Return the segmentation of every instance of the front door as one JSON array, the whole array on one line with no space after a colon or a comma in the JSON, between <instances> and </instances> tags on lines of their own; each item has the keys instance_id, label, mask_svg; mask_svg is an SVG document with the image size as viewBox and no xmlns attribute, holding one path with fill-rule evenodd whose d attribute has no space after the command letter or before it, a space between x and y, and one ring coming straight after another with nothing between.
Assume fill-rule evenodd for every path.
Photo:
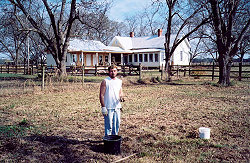
<instances>
[{"instance_id":1,"label":"front door","mask_svg":"<svg viewBox=\"0 0 250 163\"><path fill-rule=\"evenodd\" d=\"M93 65L94 67L97 63L97 60L96 55L93 55Z\"/></svg>"},{"instance_id":2,"label":"front door","mask_svg":"<svg viewBox=\"0 0 250 163\"><path fill-rule=\"evenodd\" d=\"M86 66L92 66L91 61L91 54L86 54Z\"/></svg>"},{"instance_id":3,"label":"front door","mask_svg":"<svg viewBox=\"0 0 250 163\"><path fill-rule=\"evenodd\" d=\"M127 55L125 56L124 57L123 63L125 63L125 65L128 64L128 56Z\"/></svg>"}]
</instances>

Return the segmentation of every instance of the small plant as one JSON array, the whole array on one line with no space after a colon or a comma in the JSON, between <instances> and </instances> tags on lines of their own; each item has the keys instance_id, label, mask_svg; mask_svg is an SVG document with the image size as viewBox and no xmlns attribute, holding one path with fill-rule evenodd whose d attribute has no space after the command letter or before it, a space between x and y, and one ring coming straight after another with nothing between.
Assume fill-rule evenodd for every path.
<instances>
[{"instance_id":1,"label":"small plant","mask_svg":"<svg viewBox=\"0 0 250 163\"><path fill-rule=\"evenodd\" d=\"M150 155L146 152L140 152L140 157L144 157Z\"/></svg>"},{"instance_id":2,"label":"small plant","mask_svg":"<svg viewBox=\"0 0 250 163\"><path fill-rule=\"evenodd\" d=\"M24 118L19 124L21 126L27 126L28 125L28 121Z\"/></svg>"},{"instance_id":3,"label":"small plant","mask_svg":"<svg viewBox=\"0 0 250 163\"><path fill-rule=\"evenodd\" d=\"M4 110L7 110L12 109L16 106L15 105L14 103L10 105L5 107Z\"/></svg>"},{"instance_id":4,"label":"small plant","mask_svg":"<svg viewBox=\"0 0 250 163\"><path fill-rule=\"evenodd\" d=\"M160 82L156 79L158 78L153 77L151 78L151 82L156 83Z\"/></svg>"},{"instance_id":5,"label":"small plant","mask_svg":"<svg viewBox=\"0 0 250 163\"><path fill-rule=\"evenodd\" d=\"M220 144L215 144L214 147L217 148L222 148L224 146Z\"/></svg>"},{"instance_id":6,"label":"small plant","mask_svg":"<svg viewBox=\"0 0 250 163\"><path fill-rule=\"evenodd\" d=\"M3 137L18 137L26 135L26 131L29 130L31 130L35 128L31 126L28 126L28 123L26 119L24 119L17 125L12 125L0 126L0 136Z\"/></svg>"},{"instance_id":7,"label":"small plant","mask_svg":"<svg viewBox=\"0 0 250 163\"><path fill-rule=\"evenodd\" d=\"M138 83L142 84L146 84L146 83L145 79L140 79L139 78Z\"/></svg>"}]
</instances>

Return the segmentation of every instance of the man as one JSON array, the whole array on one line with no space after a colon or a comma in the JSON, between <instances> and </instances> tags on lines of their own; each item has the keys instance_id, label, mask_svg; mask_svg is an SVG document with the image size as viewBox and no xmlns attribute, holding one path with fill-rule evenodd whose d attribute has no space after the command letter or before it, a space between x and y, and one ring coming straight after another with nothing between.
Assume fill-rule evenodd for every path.
<instances>
[{"instance_id":1,"label":"man","mask_svg":"<svg viewBox=\"0 0 250 163\"><path fill-rule=\"evenodd\" d=\"M105 78L102 82L100 88L100 93L99 97L102 108L102 113L104 117L105 132L105 136L110 135L118 135L119 128L120 124L120 113L121 105L120 100L123 101L122 80L121 80L116 77L117 75L117 66L115 65L111 65L108 69L109 73L109 77Z\"/></svg>"}]
</instances>

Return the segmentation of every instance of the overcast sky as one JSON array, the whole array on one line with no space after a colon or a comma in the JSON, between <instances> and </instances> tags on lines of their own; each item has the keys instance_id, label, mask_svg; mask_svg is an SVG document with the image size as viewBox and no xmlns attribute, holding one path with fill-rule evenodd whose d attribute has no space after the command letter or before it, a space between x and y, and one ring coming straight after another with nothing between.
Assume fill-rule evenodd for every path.
<instances>
[{"instance_id":1,"label":"overcast sky","mask_svg":"<svg viewBox=\"0 0 250 163\"><path fill-rule=\"evenodd\" d=\"M144 8L152 3L152 1L150 0L113 0L113 4L110 13L110 18L116 21L123 21L126 17L128 15L132 15L138 11L143 11Z\"/></svg>"}]
</instances>

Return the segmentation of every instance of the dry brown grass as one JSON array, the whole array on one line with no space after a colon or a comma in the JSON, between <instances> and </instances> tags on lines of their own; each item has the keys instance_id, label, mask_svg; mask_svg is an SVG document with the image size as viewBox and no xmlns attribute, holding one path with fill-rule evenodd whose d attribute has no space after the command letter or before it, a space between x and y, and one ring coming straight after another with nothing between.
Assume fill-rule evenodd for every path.
<instances>
[{"instance_id":1,"label":"dry brown grass","mask_svg":"<svg viewBox=\"0 0 250 163\"><path fill-rule=\"evenodd\" d=\"M0 161L6 162L111 162L136 153L136 155L125 160L122 162L249 162L249 107L250 91L248 82L238 83L230 87L220 87L210 81L196 80L185 78L175 80L171 83L155 82L150 79L144 79L145 84L138 84L135 79L123 78L125 96L126 100L123 104L122 120L120 134L123 138L120 155L111 155L103 153L103 118L100 112L100 106L98 98L99 88L99 83L85 83L83 87L80 83L62 83L48 85L43 92L35 86L31 92L16 94L5 93L1 94L0 103L0 156ZM211 139L207 140L198 139L198 128L203 126L211 128Z\"/></svg>"}]
</instances>

